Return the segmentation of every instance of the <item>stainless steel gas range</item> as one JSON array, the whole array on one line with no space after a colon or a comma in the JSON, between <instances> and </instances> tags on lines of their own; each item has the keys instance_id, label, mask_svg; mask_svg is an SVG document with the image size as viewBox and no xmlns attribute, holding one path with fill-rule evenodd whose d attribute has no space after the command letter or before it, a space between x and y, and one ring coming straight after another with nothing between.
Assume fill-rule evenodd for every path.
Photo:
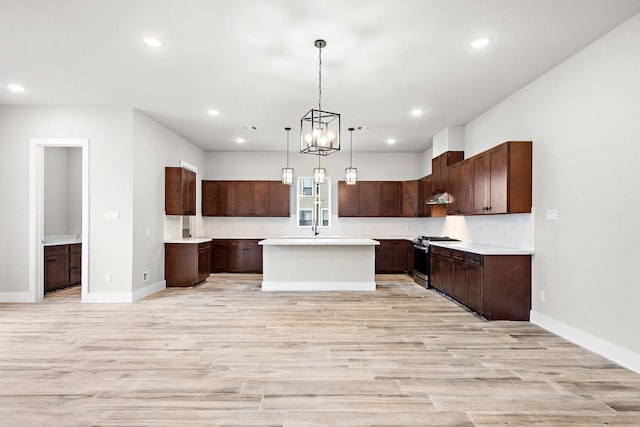
<instances>
[{"instance_id":1,"label":"stainless steel gas range","mask_svg":"<svg viewBox=\"0 0 640 427\"><path fill-rule=\"evenodd\" d=\"M413 273L414 281L425 288L429 287L430 264L429 245L429 241L449 241L454 242L460 240L447 237L421 236L413 240L414 244L414 262Z\"/></svg>"}]
</instances>

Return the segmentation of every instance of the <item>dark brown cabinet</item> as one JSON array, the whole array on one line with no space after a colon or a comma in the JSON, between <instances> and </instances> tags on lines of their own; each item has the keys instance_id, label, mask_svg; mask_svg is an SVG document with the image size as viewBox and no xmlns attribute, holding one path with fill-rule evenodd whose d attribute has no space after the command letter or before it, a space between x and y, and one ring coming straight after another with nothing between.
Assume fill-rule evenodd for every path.
<instances>
[{"instance_id":1,"label":"dark brown cabinet","mask_svg":"<svg viewBox=\"0 0 640 427\"><path fill-rule=\"evenodd\" d=\"M375 247L375 272L382 274L387 273L392 274L407 273L413 270L413 243L407 240L399 239L377 239L381 244Z\"/></svg>"},{"instance_id":2,"label":"dark brown cabinet","mask_svg":"<svg viewBox=\"0 0 640 427\"><path fill-rule=\"evenodd\" d=\"M234 181L208 181L202 180L202 212L203 216L235 216L236 200L236 187Z\"/></svg>"},{"instance_id":3,"label":"dark brown cabinet","mask_svg":"<svg viewBox=\"0 0 640 427\"><path fill-rule=\"evenodd\" d=\"M472 213L479 214L530 213L532 202L532 143L528 141L509 141L471 158L473 162L473 202Z\"/></svg>"},{"instance_id":4,"label":"dark brown cabinet","mask_svg":"<svg viewBox=\"0 0 640 427\"><path fill-rule=\"evenodd\" d=\"M81 244L44 246L44 292L47 293L80 284L81 280Z\"/></svg>"},{"instance_id":5,"label":"dark brown cabinet","mask_svg":"<svg viewBox=\"0 0 640 427\"><path fill-rule=\"evenodd\" d=\"M184 168L176 167L165 167L165 215L196 215L196 176L195 172Z\"/></svg>"},{"instance_id":6,"label":"dark brown cabinet","mask_svg":"<svg viewBox=\"0 0 640 427\"><path fill-rule=\"evenodd\" d=\"M362 182L360 182L355 185L348 185L343 181L338 181L338 215L341 217L356 217L360 216L360 190Z\"/></svg>"},{"instance_id":7,"label":"dark brown cabinet","mask_svg":"<svg viewBox=\"0 0 640 427\"><path fill-rule=\"evenodd\" d=\"M450 196L449 199L449 203L445 206L447 206L447 214L452 215L461 214L459 198L461 183L461 177L460 162L459 162L452 165L447 168L447 190Z\"/></svg>"},{"instance_id":8,"label":"dark brown cabinet","mask_svg":"<svg viewBox=\"0 0 640 427\"><path fill-rule=\"evenodd\" d=\"M456 194L457 202L457 209L459 214L472 214L474 188L473 175L473 160L467 159L459 163L460 173L460 181L459 190Z\"/></svg>"},{"instance_id":9,"label":"dark brown cabinet","mask_svg":"<svg viewBox=\"0 0 640 427\"><path fill-rule=\"evenodd\" d=\"M464 151L448 151L432 159L432 191L437 192L448 191L448 167L463 160L464 155Z\"/></svg>"},{"instance_id":10,"label":"dark brown cabinet","mask_svg":"<svg viewBox=\"0 0 640 427\"><path fill-rule=\"evenodd\" d=\"M283 184L279 181L269 181L268 186L269 195L268 200L268 215L271 217L290 217L290 200L291 186Z\"/></svg>"},{"instance_id":11,"label":"dark brown cabinet","mask_svg":"<svg viewBox=\"0 0 640 427\"><path fill-rule=\"evenodd\" d=\"M269 200L269 185L267 181L236 181L236 188L237 195L236 202L236 216L258 216L263 217L268 216Z\"/></svg>"},{"instance_id":12,"label":"dark brown cabinet","mask_svg":"<svg viewBox=\"0 0 640 427\"><path fill-rule=\"evenodd\" d=\"M418 180L419 191L418 212L418 216L423 217L445 217L447 208L446 205L429 205L425 204L426 200L433 194L432 175L428 175Z\"/></svg>"},{"instance_id":13,"label":"dark brown cabinet","mask_svg":"<svg viewBox=\"0 0 640 427\"><path fill-rule=\"evenodd\" d=\"M259 239L214 239L212 243L211 262L211 273L218 273L225 272L232 273L262 273L262 247L258 245Z\"/></svg>"},{"instance_id":14,"label":"dark brown cabinet","mask_svg":"<svg viewBox=\"0 0 640 427\"><path fill-rule=\"evenodd\" d=\"M431 246L430 265L431 273L430 282L431 286L455 299L490 320L529 320L529 314L531 306L531 257L527 255L484 255L458 250Z\"/></svg>"},{"instance_id":15,"label":"dark brown cabinet","mask_svg":"<svg viewBox=\"0 0 640 427\"><path fill-rule=\"evenodd\" d=\"M198 243L165 243L165 278L167 287L192 287L204 281L210 275L211 245L210 241Z\"/></svg>"},{"instance_id":16,"label":"dark brown cabinet","mask_svg":"<svg viewBox=\"0 0 640 427\"><path fill-rule=\"evenodd\" d=\"M419 197L419 187L418 180L413 180L411 181L406 181L402 182L402 194L401 198L402 202L402 210L401 217L418 217L419 207L418 203Z\"/></svg>"},{"instance_id":17,"label":"dark brown cabinet","mask_svg":"<svg viewBox=\"0 0 640 427\"><path fill-rule=\"evenodd\" d=\"M399 217L403 216L403 183L400 181L360 181L354 186L349 186L341 180L338 184L338 198L339 202L338 211L339 216L344 217L350 216L357 217Z\"/></svg>"},{"instance_id":18,"label":"dark brown cabinet","mask_svg":"<svg viewBox=\"0 0 640 427\"><path fill-rule=\"evenodd\" d=\"M266 217L290 217L290 187L278 181L202 181L202 210L203 216L236 216L249 217L253 216Z\"/></svg>"}]
</instances>

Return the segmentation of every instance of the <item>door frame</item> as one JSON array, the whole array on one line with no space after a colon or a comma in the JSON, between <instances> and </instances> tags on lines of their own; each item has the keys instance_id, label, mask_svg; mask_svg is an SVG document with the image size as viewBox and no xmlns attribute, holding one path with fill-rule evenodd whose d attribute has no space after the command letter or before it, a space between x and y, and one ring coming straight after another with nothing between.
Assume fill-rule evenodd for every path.
<instances>
[{"instance_id":1,"label":"door frame","mask_svg":"<svg viewBox=\"0 0 640 427\"><path fill-rule=\"evenodd\" d=\"M29 219L29 297L32 302L41 302L44 297L44 247L43 243L44 235L44 167L45 147L79 147L82 151L82 249L81 272L81 287L82 301L85 302L89 289L89 138L30 138L30 145Z\"/></svg>"}]
</instances>

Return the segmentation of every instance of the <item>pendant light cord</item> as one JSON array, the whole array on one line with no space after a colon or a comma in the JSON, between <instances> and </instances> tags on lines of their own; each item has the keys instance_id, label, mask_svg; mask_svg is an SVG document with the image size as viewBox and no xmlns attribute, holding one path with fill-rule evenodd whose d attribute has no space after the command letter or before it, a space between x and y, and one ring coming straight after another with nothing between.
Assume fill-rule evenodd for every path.
<instances>
[{"instance_id":1,"label":"pendant light cord","mask_svg":"<svg viewBox=\"0 0 640 427\"><path fill-rule=\"evenodd\" d=\"M321 106L322 88L321 84L322 80L322 59L321 55L322 47L319 47L319 91L318 110L321 111Z\"/></svg>"},{"instance_id":2,"label":"pendant light cord","mask_svg":"<svg viewBox=\"0 0 640 427\"><path fill-rule=\"evenodd\" d=\"M352 168L352 162L353 146L352 148L353 142L353 128L351 128L349 129L350 133L350 168Z\"/></svg>"}]
</instances>

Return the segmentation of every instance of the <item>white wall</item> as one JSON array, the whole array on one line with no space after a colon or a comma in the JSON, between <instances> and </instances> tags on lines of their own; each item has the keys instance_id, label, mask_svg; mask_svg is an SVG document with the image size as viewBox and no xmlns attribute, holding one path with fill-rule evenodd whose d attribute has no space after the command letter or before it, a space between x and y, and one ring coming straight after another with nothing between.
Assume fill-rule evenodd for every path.
<instances>
[{"instance_id":1,"label":"white wall","mask_svg":"<svg viewBox=\"0 0 640 427\"><path fill-rule=\"evenodd\" d=\"M640 334L636 331L640 321L638 276L635 260L640 258L640 232L637 216L640 209L638 160L640 156L640 48L640 15L635 17L470 123L466 127L466 158L506 140L533 140L533 180L535 215L535 255L533 261L533 319L570 338L640 370ZM545 211L552 208L559 209L559 221L545 221ZM538 299L539 291L545 291L545 303Z\"/></svg>"},{"instance_id":2,"label":"white wall","mask_svg":"<svg viewBox=\"0 0 640 427\"><path fill-rule=\"evenodd\" d=\"M44 161L44 235L54 235L81 234L82 200L82 149L75 147L46 147Z\"/></svg>"},{"instance_id":3,"label":"white wall","mask_svg":"<svg viewBox=\"0 0 640 427\"><path fill-rule=\"evenodd\" d=\"M0 279L0 292L12 291L27 292L29 273L28 267L29 251L29 193L30 139L39 137L46 138L88 138L90 149L90 255L89 259L90 293L111 293L131 291L131 275L132 179L131 130L131 110L122 108L62 108L40 107L0 107L0 158L9 159L0 170L0 191L7 202L0 211L0 240L11 244L0 245L0 269L3 273ZM103 214L108 210L120 212L120 221L106 221ZM112 274L112 284L105 284L105 274Z\"/></svg>"},{"instance_id":4,"label":"white wall","mask_svg":"<svg viewBox=\"0 0 640 427\"><path fill-rule=\"evenodd\" d=\"M178 216L164 217L164 190L165 166L180 166L181 159L198 168L196 188L196 222L201 222L201 181L205 171L205 161L204 152L200 149L139 111L133 111L133 206L134 210L133 229L133 259L132 280L134 292L164 281L164 245L165 219L171 234L167 238L178 238L182 217ZM143 271L149 271L149 283L143 283L142 277ZM197 225L202 230L202 224ZM145 234L148 228L149 235Z\"/></svg>"}]
</instances>

